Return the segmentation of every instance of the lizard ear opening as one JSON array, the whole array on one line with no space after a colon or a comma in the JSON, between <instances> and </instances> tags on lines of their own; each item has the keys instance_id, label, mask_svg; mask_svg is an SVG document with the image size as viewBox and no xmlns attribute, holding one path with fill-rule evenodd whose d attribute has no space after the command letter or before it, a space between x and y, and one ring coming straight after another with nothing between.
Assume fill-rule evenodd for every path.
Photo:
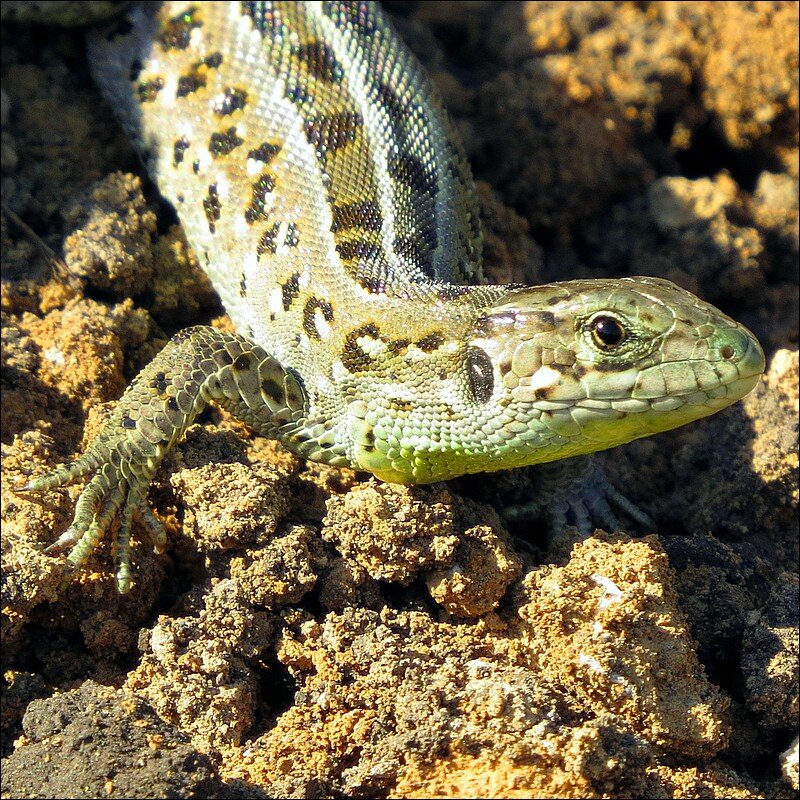
<instances>
[{"instance_id":1,"label":"lizard ear opening","mask_svg":"<svg viewBox=\"0 0 800 800\"><path fill-rule=\"evenodd\" d=\"M466 357L468 382L472 395L477 402L482 404L487 402L491 397L494 386L494 371L492 361L485 351L478 347L472 346L468 348Z\"/></svg>"}]
</instances>

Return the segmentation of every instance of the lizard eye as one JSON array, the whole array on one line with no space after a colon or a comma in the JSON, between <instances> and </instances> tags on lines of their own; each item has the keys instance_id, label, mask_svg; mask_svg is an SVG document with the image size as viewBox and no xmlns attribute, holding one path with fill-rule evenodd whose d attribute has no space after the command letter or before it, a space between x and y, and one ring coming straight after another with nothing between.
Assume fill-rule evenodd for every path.
<instances>
[{"instance_id":1,"label":"lizard eye","mask_svg":"<svg viewBox=\"0 0 800 800\"><path fill-rule=\"evenodd\" d=\"M467 349L467 374L471 392L476 401L484 404L491 396L494 384L494 374L491 360L484 350L474 346Z\"/></svg>"},{"instance_id":2,"label":"lizard eye","mask_svg":"<svg viewBox=\"0 0 800 800\"><path fill-rule=\"evenodd\" d=\"M616 348L625 341L627 334L625 328L616 318L609 316L602 315L592 319L591 328L592 338L595 344L601 349L606 351Z\"/></svg>"}]
</instances>

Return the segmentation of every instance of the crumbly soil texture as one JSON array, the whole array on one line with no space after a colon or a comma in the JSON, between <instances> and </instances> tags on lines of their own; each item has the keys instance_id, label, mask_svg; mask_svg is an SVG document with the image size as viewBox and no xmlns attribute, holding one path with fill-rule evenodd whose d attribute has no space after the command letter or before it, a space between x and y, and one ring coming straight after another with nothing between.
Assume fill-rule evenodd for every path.
<instances>
[{"instance_id":1,"label":"crumbly soil texture","mask_svg":"<svg viewBox=\"0 0 800 800\"><path fill-rule=\"evenodd\" d=\"M608 479L656 519L658 529L549 533L541 520L506 523L503 511L534 491L535 469L414 488L387 485L363 475L304 462L217 411L209 410L168 457L151 486L149 502L169 533L167 552L155 555L145 530L134 528L134 586L124 598L114 591L112 550L106 543L71 580L63 557L43 551L69 524L79 487L30 495L13 487L73 457L99 432L111 404L172 333L189 324L230 325L181 234L173 209L163 202L90 81L79 28L3 25L2 62L2 797L792 797L798 790L798 13L797 3L401 2L388 4L399 31L430 71L454 119L475 171L484 225L487 272L494 283L645 274L671 278L749 326L764 344L769 368L746 400L707 420L606 453L600 458Z\"/></svg>"}]
</instances>

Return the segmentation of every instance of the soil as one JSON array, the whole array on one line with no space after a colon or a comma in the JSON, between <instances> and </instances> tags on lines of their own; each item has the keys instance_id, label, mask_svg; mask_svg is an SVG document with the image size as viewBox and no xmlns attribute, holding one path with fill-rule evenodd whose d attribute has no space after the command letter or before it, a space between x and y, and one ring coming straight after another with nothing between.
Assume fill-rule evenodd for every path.
<instances>
[{"instance_id":1,"label":"soil","mask_svg":"<svg viewBox=\"0 0 800 800\"><path fill-rule=\"evenodd\" d=\"M66 559L43 551L69 524L80 487L24 496L12 487L73 457L97 434L115 398L174 332L189 324L230 324L176 224L90 81L80 30L12 24L2 31L2 247L3 797L792 797L798 790L798 339L798 8L796 3L400 2L387 4L399 31L435 78L466 146L478 183L491 282L526 282L643 274L670 278L755 331L768 355L768 371L750 397L710 419L605 453L599 459L611 481L657 520L658 531L549 532L543 521L503 522L503 509L533 491L536 470L467 478L426 487L403 487L301 460L217 410L208 411L166 459L150 490L150 504L170 534L165 554L155 555L144 530L134 529L134 586L126 597L116 594L110 548L104 545L77 576L67 576Z\"/></svg>"}]
</instances>

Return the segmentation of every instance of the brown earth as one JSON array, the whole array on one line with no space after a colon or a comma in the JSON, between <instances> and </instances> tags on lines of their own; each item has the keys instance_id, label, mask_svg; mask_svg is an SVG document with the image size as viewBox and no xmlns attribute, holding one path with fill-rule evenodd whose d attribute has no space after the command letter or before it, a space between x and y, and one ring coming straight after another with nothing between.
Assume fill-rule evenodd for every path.
<instances>
[{"instance_id":1,"label":"brown earth","mask_svg":"<svg viewBox=\"0 0 800 800\"><path fill-rule=\"evenodd\" d=\"M429 487L400 487L299 460L216 410L193 428L160 469L149 496L171 539L165 555L155 555L146 540L134 542L135 584L129 596L116 595L106 547L70 582L63 558L42 551L69 523L79 487L35 496L14 493L12 486L73 456L96 435L111 402L173 332L189 323L228 324L177 227L90 83L78 32L9 26L2 39L2 428L3 614L2 797L252 797L788 797L797 792L798 564L798 7L796 3L400 3L389 5L404 38L432 72L461 133L478 177L489 275L499 282L650 273L675 280L754 329L768 353L768 372L747 400L703 422L602 455L607 475L659 521L657 536L632 529L580 539L572 529L550 539L542 523L503 525L499 511L532 491L534 471L475 477Z\"/></svg>"}]
</instances>

